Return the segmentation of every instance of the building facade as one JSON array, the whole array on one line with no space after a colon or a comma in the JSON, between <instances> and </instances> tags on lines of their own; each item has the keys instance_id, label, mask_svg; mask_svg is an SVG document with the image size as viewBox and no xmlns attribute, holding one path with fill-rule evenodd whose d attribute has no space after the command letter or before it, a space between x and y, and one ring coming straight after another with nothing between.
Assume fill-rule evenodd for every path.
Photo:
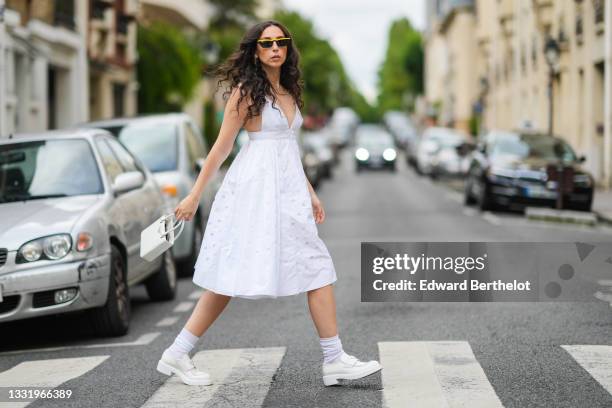
<instances>
[{"instance_id":1,"label":"building facade","mask_svg":"<svg viewBox=\"0 0 612 408\"><path fill-rule=\"evenodd\" d=\"M0 34L0 79L3 83L0 93L0 134L4 137L13 132L39 131L67 126L87 119L89 115L87 77L88 73L85 37L87 26L87 3L80 1L70 1L56 2L48 0L6 0L4 5L2 30Z\"/></svg>"},{"instance_id":2,"label":"building facade","mask_svg":"<svg viewBox=\"0 0 612 408\"><path fill-rule=\"evenodd\" d=\"M446 61L450 77L436 78L436 66L427 66L428 81L438 82L431 86L431 96L439 98L440 91L435 89L448 85L447 94L456 89L452 77L458 77L452 70L470 70L471 74L462 74L470 79L474 92L467 93L472 109L471 116L480 118L482 129L511 129L529 127L547 131L552 127L553 132L568 141L580 155L586 155L585 167L593 173L599 185L609 187L612 183L612 144L610 120L612 116L612 78L610 74L612 45L610 0L476 0L472 7L462 9L473 17L475 24L471 39L458 46L453 44L455 39L444 35L442 28L428 32L427 54L440 55L439 48L449 49ZM455 61L452 53L453 49L470 56L471 64L462 66ZM452 111L454 121L445 121L458 127L459 112L455 107ZM545 51L547 44L556 58L548 59ZM435 44L435 34L442 39L443 45ZM442 3L442 17L445 1L431 1L431 4ZM443 100L456 100L456 95L447 96ZM432 63L429 56L426 60L428 65ZM435 15L436 10L429 10Z\"/></svg>"},{"instance_id":3,"label":"building facade","mask_svg":"<svg viewBox=\"0 0 612 408\"><path fill-rule=\"evenodd\" d=\"M4 25L0 24L0 137L6 137L12 132L32 132L67 127L90 120L135 114L137 110L136 49L136 25L135 18L138 11L138 0L0 0Z\"/></svg>"},{"instance_id":4,"label":"building facade","mask_svg":"<svg viewBox=\"0 0 612 408\"><path fill-rule=\"evenodd\" d=\"M473 116L473 106L478 90L478 77L475 69L477 54L477 48L474 41L476 21L474 9L474 2L470 0L433 0L427 2L427 25L425 39L425 86L426 100L436 113L440 124L455 127L469 133L470 127L470 122Z\"/></svg>"},{"instance_id":5,"label":"building facade","mask_svg":"<svg viewBox=\"0 0 612 408\"><path fill-rule=\"evenodd\" d=\"M134 0L117 0L113 1L95 0L90 0L89 4L88 21L87 46L89 63L89 103L90 119L95 120L126 116L134 116L137 112L137 98L138 84L136 76L136 70L137 57L136 53L137 27L136 18L139 11L138 2Z\"/></svg>"}]
</instances>

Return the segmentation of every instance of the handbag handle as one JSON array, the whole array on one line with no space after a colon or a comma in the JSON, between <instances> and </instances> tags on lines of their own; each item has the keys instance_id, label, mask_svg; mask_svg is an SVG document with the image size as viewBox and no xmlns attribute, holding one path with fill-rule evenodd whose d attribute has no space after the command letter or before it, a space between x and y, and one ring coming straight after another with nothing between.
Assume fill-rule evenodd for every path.
<instances>
[{"instance_id":1,"label":"handbag handle","mask_svg":"<svg viewBox=\"0 0 612 408\"><path fill-rule=\"evenodd\" d=\"M180 236L184 228L184 219L182 219L177 222L179 223L174 223L173 228L170 229L164 232L161 231L161 227L165 224L161 222L158 228L158 232L160 235L162 237L172 231L174 231L178 228L180 228L179 232L173 237L176 239ZM162 217L162 221L166 219L174 216L174 214L169 214Z\"/></svg>"}]
</instances>

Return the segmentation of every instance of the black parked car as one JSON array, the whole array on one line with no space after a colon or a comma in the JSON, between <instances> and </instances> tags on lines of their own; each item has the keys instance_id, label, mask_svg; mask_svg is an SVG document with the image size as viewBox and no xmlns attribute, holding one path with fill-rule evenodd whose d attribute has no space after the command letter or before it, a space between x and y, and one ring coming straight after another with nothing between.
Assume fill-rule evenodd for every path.
<instances>
[{"instance_id":1,"label":"black parked car","mask_svg":"<svg viewBox=\"0 0 612 408\"><path fill-rule=\"evenodd\" d=\"M556 180L548 180L547 165L553 163L561 163L572 168L574 173L570 192L566 192L563 197L564 208L585 211L590 211L593 198L594 184L593 176L580 167L585 160L584 156L578 157L569 144L557 137L552 137L542 132L528 131L507 132L503 131L491 131L479 142L477 148L473 151L465 183L465 204L477 203L481 210L488 210L497 207L525 207L529 205L538 206L555 207L558 195Z\"/></svg>"},{"instance_id":2,"label":"black parked car","mask_svg":"<svg viewBox=\"0 0 612 408\"><path fill-rule=\"evenodd\" d=\"M396 170L395 164L397 153L393 137L381 125L364 124L357 127L355 153L356 169L359 173L364 167L373 168L385 168L392 171Z\"/></svg>"}]
</instances>

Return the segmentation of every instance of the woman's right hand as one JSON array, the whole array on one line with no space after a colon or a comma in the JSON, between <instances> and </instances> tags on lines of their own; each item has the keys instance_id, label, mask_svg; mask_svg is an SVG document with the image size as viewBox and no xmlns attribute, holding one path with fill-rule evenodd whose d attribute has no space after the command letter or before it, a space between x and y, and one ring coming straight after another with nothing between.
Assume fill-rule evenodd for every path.
<instances>
[{"instance_id":1,"label":"woman's right hand","mask_svg":"<svg viewBox=\"0 0 612 408\"><path fill-rule=\"evenodd\" d=\"M199 204L199 199L190 193L184 198L174 210L176 221L183 219L187 221L191 221L195 215L197 211Z\"/></svg>"}]
</instances>

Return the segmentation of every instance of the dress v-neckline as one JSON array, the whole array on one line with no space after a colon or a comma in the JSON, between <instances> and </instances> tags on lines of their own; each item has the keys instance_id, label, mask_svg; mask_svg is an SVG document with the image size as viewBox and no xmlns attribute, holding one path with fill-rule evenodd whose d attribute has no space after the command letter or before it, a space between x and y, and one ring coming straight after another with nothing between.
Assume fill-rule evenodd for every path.
<instances>
[{"instance_id":1,"label":"dress v-neckline","mask_svg":"<svg viewBox=\"0 0 612 408\"><path fill-rule=\"evenodd\" d=\"M287 125L290 130L295 122L298 112L297 102L294 101L294 115L291 123L290 125L289 120L281 105L279 104L278 103L278 107L287 124ZM271 104L272 104L272 101L270 97L267 97Z\"/></svg>"}]
</instances>

